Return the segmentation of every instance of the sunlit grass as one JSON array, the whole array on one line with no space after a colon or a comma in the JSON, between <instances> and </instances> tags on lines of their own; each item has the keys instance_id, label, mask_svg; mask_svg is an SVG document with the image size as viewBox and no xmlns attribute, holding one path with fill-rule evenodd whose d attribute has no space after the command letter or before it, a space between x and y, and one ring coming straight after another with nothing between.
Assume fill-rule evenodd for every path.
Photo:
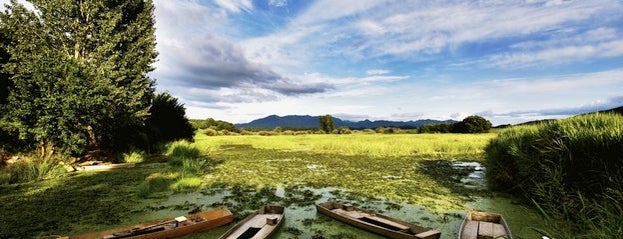
<instances>
[{"instance_id":1,"label":"sunlit grass","mask_svg":"<svg viewBox=\"0 0 623 239\"><path fill-rule=\"evenodd\" d=\"M209 137L199 133L196 137L193 145L205 152L209 153L210 157L221 162L216 169L205 177L208 184L218 183L254 185L277 185L300 184L321 188L326 187L342 188L366 195L379 195L396 200L409 202L414 204L430 206L434 209L445 210L462 208L463 200L423 171L421 162L440 158L478 161L482 159L484 146L496 134L366 134L360 133L345 135L285 135L263 136L254 135Z\"/></svg>"},{"instance_id":2,"label":"sunlit grass","mask_svg":"<svg viewBox=\"0 0 623 239\"><path fill-rule=\"evenodd\" d=\"M483 150L489 140L495 137L496 133L480 134L369 134L359 133L344 135L299 135L295 136L287 135L263 136L252 135L240 136L223 136L211 137L198 132L195 139L197 147L207 152L214 151L223 145L246 144L259 149L275 149L330 154L336 154L352 156L357 155L365 155L373 157L401 157L406 156L444 158L468 157L481 159L483 155Z\"/></svg>"},{"instance_id":3,"label":"sunlit grass","mask_svg":"<svg viewBox=\"0 0 623 239\"><path fill-rule=\"evenodd\" d=\"M122 156L122 161L126 163L143 163L145 160L146 156L144 152L140 151L131 151L133 152L124 153Z\"/></svg>"}]
</instances>

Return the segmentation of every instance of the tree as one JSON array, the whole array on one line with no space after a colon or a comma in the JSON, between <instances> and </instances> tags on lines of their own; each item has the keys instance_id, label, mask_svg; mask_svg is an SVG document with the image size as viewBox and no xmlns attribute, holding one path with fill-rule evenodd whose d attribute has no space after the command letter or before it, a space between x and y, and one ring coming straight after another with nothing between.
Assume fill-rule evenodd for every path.
<instances>
[{"instance_id":1,"label":"tree","mask_svg":"<svg viewBox=\"0 0 623 239\"><path fill-rule=\"evenodd\" d=\"M454 132L463 133L484 133L488 132L491 128L492 126L491 122L480 116L474 115L473 116L469 116L454 125Z\"/></svg>"},{"instance_id":2,"label":"tree","mask_svg":"<svg viewBox=\"0 0 623 239\"><path fill-rule=\"evenodd\" d=\"M333 118L331 115L327 114L327 115L319 117L320 125L321 130L322 130L326 133L332 133L335 128L334 121L333 123Z\"/></svg>"},{"instance_id":3,"label":"tree","mask_svg":"<svg viewBox=\"0 0 623 239\"><path fill-rule=\"evenodd\" d=\"M193 138L195 129L193 128L185 114L185 106L177 101L179 100L167 93L161 93L154 96L153 104L150 110L150 115L147 121L147 126L150 132L149 143L152 145L162 142L184 139L191 141Z\"/></svg>"},{"instance_id":4,"label":"tree","mask_svg":"<svg viewBox=\"0 0 623 239\"><path fill-rule=\"evenodd\" d=\"M4 73L11 74L11 84L5 107L6 117L18 126L20 138L33 141L41 150L42 154L50 153L59 148L78 155L86 148L97 149L119 150L131 143L126 139L143 126L148 115L153 95L153 81L146 75L153 70L152 65L157 55L155 51L155 33L153 13L154 8L151 0L110 1L106 0L77 1L55 0L30 0L36 11L29 10L12 0L5 12L0 15L0 26L6 37L2 42L11 58L4 66Z\"/></svg>"}]
</instances>

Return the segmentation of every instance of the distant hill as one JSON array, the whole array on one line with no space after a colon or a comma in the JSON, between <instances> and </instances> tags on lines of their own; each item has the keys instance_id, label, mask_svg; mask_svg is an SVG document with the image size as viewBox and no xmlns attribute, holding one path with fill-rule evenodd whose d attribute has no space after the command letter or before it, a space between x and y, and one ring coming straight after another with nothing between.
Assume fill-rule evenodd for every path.
<instances>
[{"instance_id":1,"label":"distant hill","mask_svg":"<svg viewBox=\"0 0 623 239\"><path fill-rule=\"evenodd\" d=\"M283 116L271 115L264 118L254 120L248 123L236 124L236 127L241 128L263 128L272 129L276 127L289 128L319 128L319 116L299 115L293 115ZM356 122L343 120L333 117L335 128L337 128L345 126L354 129L373 129L381 127L413 128L417 128L423 125L430 124L448 123L449 124L457 122L458 121L450 120L442 121L429 119L412 121L385 121L387 120L375 121L365 120Z\"/></svg>"}]
</instances>

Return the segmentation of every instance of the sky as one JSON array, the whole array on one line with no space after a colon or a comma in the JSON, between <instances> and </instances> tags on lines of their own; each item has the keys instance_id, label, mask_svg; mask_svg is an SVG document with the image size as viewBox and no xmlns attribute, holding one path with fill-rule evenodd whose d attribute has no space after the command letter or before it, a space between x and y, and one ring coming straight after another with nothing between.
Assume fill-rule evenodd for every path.
<instances>
[{"instance_id":1,"label":"sky","mask_svg":"<svg viewBox=\"0 0 623 239\"><path fill-rule=\"evenodd\" d=\"M330 115L347 120L416 120L420 119L459 120L471 115L483 116L495 125L522 122L539 119L560 118L581 113L623 106L623 0L528 0L450 1L410 0L406 1L354 0L154 0L158 59L151 75L157 82L156 91L170 93L184 103L189 118L198 119L212 118L237 123L244 123L270 115Z\"/></svg>"}]
</instances>

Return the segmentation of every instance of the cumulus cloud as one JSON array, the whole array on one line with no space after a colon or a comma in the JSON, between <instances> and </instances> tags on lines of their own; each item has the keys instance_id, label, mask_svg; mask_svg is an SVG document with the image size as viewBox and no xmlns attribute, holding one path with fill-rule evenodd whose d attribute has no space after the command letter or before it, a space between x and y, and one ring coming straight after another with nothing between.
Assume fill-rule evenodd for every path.
<instances>
[{"instance_id":1,"label":"cumulus cloud","mask_svg":"<svg viewBox=\"0 0 623 239\"><path fill-rule=\"evenodd\" d=\"M228 24L221 14L191 1L177 4L171 4L167 1L158 1L156 10L157 22L158 50L160 54L154 75L158 80L159 85L172 89L174 94L190 101L197 102L246 102L275 100L282 96L293 96L318 93L331 89L333 85L326 83L304 83L276 72L268 65L249 60L241 48L226 38L213 35L203 28L205 21L213 19L221 19L221 24ZM248 1L236 1L225 3L217 1L223 7L235 12L240 10L249 9ZM196 18L187 16L198 16Z\"/></svg>"}]
</instances>

